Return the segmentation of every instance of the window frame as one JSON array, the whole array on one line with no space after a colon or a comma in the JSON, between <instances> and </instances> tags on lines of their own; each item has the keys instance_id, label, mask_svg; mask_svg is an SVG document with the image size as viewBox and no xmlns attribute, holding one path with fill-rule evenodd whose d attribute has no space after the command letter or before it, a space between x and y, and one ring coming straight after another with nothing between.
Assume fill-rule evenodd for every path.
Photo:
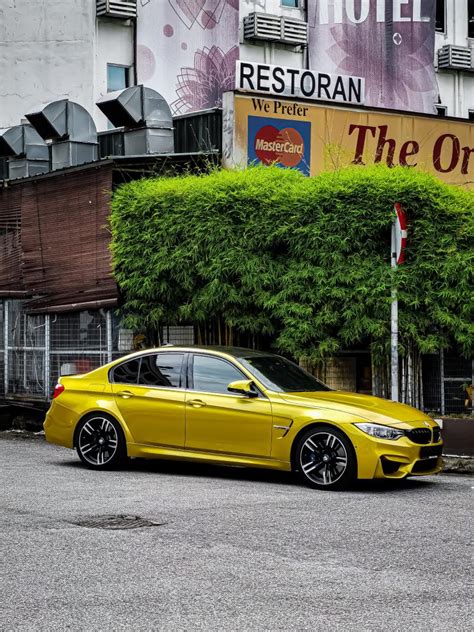
<instances>
[{"instance_id":1,"label":"window frame","mask_svg":"<svg viewBox=\"0 0 474 632\"><path fill-rule=\"evenodd\" d=\"M440 117L441 118L446 118L448 115L448 107L444 105L440 104L437 104L436 106L437 112L436 116Z\"/></svg>"},{"instance_id":2,"label":"window frame","mask_svg":"<svg viewBox=\"0 0 474 632\"><path fill-rule=\"evenodd\" d=\"M258 398L268 399L256 383L253 377L249 377L243 370L233 362L226 358L204 352L202 353L195 352L189 354L187 372L187 390L195 392L204 393L212 395L217 395L227 397L236 397L244 399L248 399L244 394L240 395L237 393L224 393L194 389L194 358L198 356L210 358L225 362L238 371L244 380L251 380L254 387L258 395Z\"/></svg>"},{"instance_id":3,"label":"window frame","mask_svg":"<svg viewBox=\"0 0 474 632\"><path fill-rule=\"evenodd\" d=\"M467 0L467 36L469 40L474 40L474 0ZM470 25L472 20L472 26ZM471 28L472 30L470 34Z\"/></svg>"},{"instance_id":4,"label":"window frame","mask_svg":"<svg viewBox=\"0 0 474 632\"><path fill-rule=\"evenodd\" d=\"M118 90L122 90L131 86L130 76L132 67L124 64L112 63L106 63L106 73L107 93L114 92ZM113 89L109 89L109 69L110 67L125 69L125 87L112 90Z\"/></svg>"},{"instance_id":5,"label":"window frame","mask_svg":"<svg viewBox=\"0 0 474 632\"><path fill-rule=\"evenodd\" d=\"M443 28L438 28L436 23L437 21L437 8L436 6L435 19L435 32L438 33L442 34L446 34L447 28L447 5L446 0L442 0L443 4ZM436 5L438 1L439 0L436 0Z\"/></svg>"},{"instance_id":6,"label":"window frame","mask_svg":"<svg viewBox=\"0 0 474 632\"><path fill-rule=\"evenodd\" d=\"M133 358L130 358L116 364L109 369L108 374L108 380L109 384L118 384L132 386L138 386L138 380L140 372L141 364L141 356ZM115 370L124 365L135 360L139 361L136 381L135 383L127 382L121 382L115 380Z\"/></svg>"},{"instance_id":7,"label":"window frame","mask_svg":"<svg viewBox=\"0 0 474 632\"><path fill-rule=\"evenodd\" d=\"M293 6L284 4L284 0L280 0L280 6L286 9L303 9L302 0L292 0L297 3Z\"/></svg>"},{"instance_id":8,"label":"window frame","mask_svg":"<svg viewBox=\"0 0 474 632\"><path fill-rule=\"evenodd\" d=\"M187 368L189 356L189 353L182 351L173 351L166 349L168 350L156 351L152 351L143 354L135 358L131 358L115 365L109 369L108 378L110 384L118 384L144 388L149 389L156 389L178 391L182 391L186 390L187 384ZM142 361L144 357L161 355L159 354L165 354L182 355L183 357L180 374L180 383L179 387L140 384L139 380L141 371ZM139 365L136 383L127 383L115 381L114 376L116 369L126 363L138 359L139 361Z\"/></svg>"}]
</instances>

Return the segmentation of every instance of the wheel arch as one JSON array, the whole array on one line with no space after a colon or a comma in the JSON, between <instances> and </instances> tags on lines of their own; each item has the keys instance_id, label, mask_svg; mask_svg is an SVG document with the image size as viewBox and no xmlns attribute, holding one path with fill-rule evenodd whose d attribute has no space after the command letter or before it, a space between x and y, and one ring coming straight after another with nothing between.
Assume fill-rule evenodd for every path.
<instances>
[{"instance_id":1,"label":"wheel arch","mask_svg":"<svg viewBox=\"0 0 474 632\"><path fill-rule=\"evenodd\" d=\"M358 464L356 451L350 438L339 426L330 421L322 420L314 421L307 424L300 429L293 439L290 455L290 459L292 471L298 471L296 464L296 451L300 440L303 435L313 428L322 427L331 427L344 435L348 441L352 451L356 466L356 472L358 469Z\"/></svg>"},{"instance_id":2,"label":"wheel arch","mask_svg":"<svg viewBox=\"0 0 474 632\"><path fill-rule=\"evenodd\" d=\"M90 411L81 416L78 420L75 426L73 436L73 448L77 448L77 440L79 429L81 424L84 420L98 416L106 417L116 422L121 431L122 432L125 446L127 446L128 438L128 429L124 428L122 421L114 415L108 411L98 410Z\"/></svg>"}]
</instances>

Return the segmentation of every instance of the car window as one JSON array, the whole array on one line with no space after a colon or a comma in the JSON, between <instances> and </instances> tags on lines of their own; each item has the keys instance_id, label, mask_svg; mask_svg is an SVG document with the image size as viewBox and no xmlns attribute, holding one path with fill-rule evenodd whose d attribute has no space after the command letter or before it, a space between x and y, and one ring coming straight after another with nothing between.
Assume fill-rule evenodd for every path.
<instances>
[{"instance_id":1,"label":"car window","mask_svg":"<svg viewBox=\"0 0 474 632\"><path fill-rule=\"evenodd\" d=\"M113 371L113 382L117 383L128 384L136 384L138 380L138 376L140 363L140 358L136 358L127 362L125 362L117 366Z\"/></svg>"},{"instance_id":2,"label":"car window","mask_svg":"<svg viewBox=\"0 0 474 632\"><path fill-rule=\"evenodd\" d=\"M308 392L327 391L332 390L315 377L297 365L282 357L273 355L258 355L245 358L239 358L241 363L265 386L270 389L279 392Z\"/></svg>"},{"instance_id":3,"label":"car window","mask_svg":"<svg viewBox=\"0 0 474 632\"><path fill-rule=\"evenodd\" d=\"M172 353L159 353L157 354L149 355L142 357L142 360L139 377L139 384L143 385L169 387L179 387L181 383L181 372L184 354Z\"/></svg>"},{"instance_id":4,"label":"car window","mask_svg":"<svg viewBox=\"0 0 474 632\"><path fill-rule=\"evenodd\" d=\"M246 379L245 375L235 367L225 360L203 355L195 355L193 361L193 389L199 391L215 393L230 394L227 388L228 384L234 381Z\"/></svg>"}]
</instances>

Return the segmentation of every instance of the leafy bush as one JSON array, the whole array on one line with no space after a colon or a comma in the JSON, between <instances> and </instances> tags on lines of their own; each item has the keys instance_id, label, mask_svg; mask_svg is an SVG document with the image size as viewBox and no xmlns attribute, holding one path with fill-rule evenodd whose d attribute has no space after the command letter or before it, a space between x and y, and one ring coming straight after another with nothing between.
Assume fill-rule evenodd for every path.
<instances>
[{"instance_id":1,"label":"leafy bush","mask_svg":"<svg viewBox=\"0 0 474 632\"><path fill-rule=\"evenodd\" d=\"M390 292L394 274L399 288L401 344L414 345L422 352L435 351L454 342L468 354L472 349L473 194L447 185L429 175L410 169L378 167L351 167L309 179L295 171L269 167L253 167L243 171L216 171L210 174L140 180L126 184L116 191L112 205L113 256L115 276L124 296L124 308L132 327L156 327L160 324L203 323L216 319L241 332L273 335L276 348L295 357L316 361L357 343L369 344L381 356L386 353L390 329ZM408 213L409 235L406 264L393 273L390 268L390 231L394 202L400 202Z\"/></svg>"}]
</instances>

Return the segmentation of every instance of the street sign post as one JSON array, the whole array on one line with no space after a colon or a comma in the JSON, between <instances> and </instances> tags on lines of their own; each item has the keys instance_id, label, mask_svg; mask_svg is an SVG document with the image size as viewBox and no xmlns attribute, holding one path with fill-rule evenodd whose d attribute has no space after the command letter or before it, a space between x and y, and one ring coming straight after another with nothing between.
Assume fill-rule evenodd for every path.
<instances>
[{"instance_id":1,"label":"street sign post","mask_svg":"<svg viewBox=\"0 0 474 632\"><path fill-rule=\"evenodd\" d=\"M394 210L396 214L392 225L391 246L391 266L394 271L399 265L403 264L405 259L405 249L407 238L407 224L405 211L399 203L394 204ZM391 399L395 401L399 401L399 373L398 350L398 300L396 283L392 287L391 320Z\"/></svg>"}]
</instances>

